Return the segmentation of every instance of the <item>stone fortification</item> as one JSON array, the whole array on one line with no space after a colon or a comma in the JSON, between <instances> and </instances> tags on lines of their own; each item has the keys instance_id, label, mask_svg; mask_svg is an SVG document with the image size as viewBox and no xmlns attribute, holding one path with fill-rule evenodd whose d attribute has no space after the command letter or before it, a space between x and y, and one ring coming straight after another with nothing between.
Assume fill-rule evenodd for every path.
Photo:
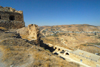
<instances>
[{"instance_id":1,"label":"stone fortification","mask_svg":"<svg viewBox=\"0 0 100 67\"><path fill-rule=\"evenodd\" d=\"M36 45L40 45L40 32L38 26L34 24L30 24L30 25L27 26L29 27L24 27L17 30L17 33L19 33L23 39L26 39L30 41L35 43Z\"/></svg>"},{"instance_id":2,"label":"stone fortification","mask_svg":"<svg viewBox=\"0 0 100 67\"><path fill-rule=\"evenodd\" d=\"M15 29L24 27L25 25L23 18L23 12L22 11L18 11L13 8L9 7L4 7L0 6L0 27L4 27L8 29Z\"/></svg>"},{"instance_id":3,"label":"stone fortification","mask_svg":"<svg viewBox=\"0 0 100 67\"><path fill-rule=\"evenodd\" d=\"M18 11L11 7L4 7L0 6L0 11L5 12L9 12L18 13L22 14L23 12L22 11Z\"/></svg>"}]
</instances>

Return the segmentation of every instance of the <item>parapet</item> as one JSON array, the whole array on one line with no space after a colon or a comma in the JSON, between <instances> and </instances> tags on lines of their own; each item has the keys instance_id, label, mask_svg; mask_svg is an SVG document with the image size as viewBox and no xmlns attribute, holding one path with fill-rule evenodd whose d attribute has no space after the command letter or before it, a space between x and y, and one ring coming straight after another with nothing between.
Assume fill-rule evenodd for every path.
<instances>
[{"instance_id":1,"label":"parapet","mask_svg":"<svg viewBox=\"0 0 100 67\"><path fill-rule=\"evenodd\" d=\"M9 12L18 13L22 14L24 12L22 11L18 11L11 7L4 7L0 6L0 11L5 12Z\"/></svg>"},{"instance_id":2,"label":"parapet","mask_svg":"<svg viewBox=\"0 0 100 67\"><path fill-rule=\"evenodd\" d=\"M25 27L25 23L23 17L23 11L18 11L11 7L4 7L0 6L0 27L4 27L8 29L16 29L20 28Z\"/></svg>"}]
</instances>

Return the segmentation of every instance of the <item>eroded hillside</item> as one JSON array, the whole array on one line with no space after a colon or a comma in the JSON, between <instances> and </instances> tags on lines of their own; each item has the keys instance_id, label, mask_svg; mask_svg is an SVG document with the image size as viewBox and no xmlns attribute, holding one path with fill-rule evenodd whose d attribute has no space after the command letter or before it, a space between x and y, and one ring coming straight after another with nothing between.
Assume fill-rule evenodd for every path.
<instances>
[{"instance_id":1,"label":"eroded hillside","mask_svg":"<svg viewBox=\"0 0 100 67\"><path fill-rule=\"evenodd\" d=\"M45 43L50 43L54 45L58 45L62 47L62 46L73 50L76 49L81 49L89 52L96 53L100 54L100 26L95 26L84 24L82 25L65 25L51 26L46 26L40 27L42 39Z\"/></svg>"},{"instance_id":2,"label":"eroded hillside","mask_svg":"<svg viewBox=\"0 0 100 67\"><path fill-rule=\"evenodd\" d=\"M68 62L64 60L56 55L52 54L49 50L47 50L42 47L36 46L36 45L33 41L32 43L29 41L25 39L22 39L20 35L15 32L11 32L7 31L8 32L2 31L0 31L0 36L1 34L0 39L0 66L5 67L67 67L65 66L70 67L79 67L79 65L74 63Z\"/></svg>"}]
</instances>

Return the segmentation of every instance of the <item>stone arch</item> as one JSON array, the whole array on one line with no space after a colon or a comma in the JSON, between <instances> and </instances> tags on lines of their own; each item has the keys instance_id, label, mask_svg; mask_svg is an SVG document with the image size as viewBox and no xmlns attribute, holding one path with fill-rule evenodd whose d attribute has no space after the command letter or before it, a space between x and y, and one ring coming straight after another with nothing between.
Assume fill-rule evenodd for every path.
<instances>
[{"instance_id":1,"label":"stone arch","mask_svg":"<svg viewBox=\"0 0 100 67\"><path fill-rule=\"evenodd\" d=\"M69 55L68 51L66 54L65 52L65 55Z\"/></svg>"},{"instance_id":2,"label":"stone arch","mask_svg":"<svg viewBox=\"0 0 100 67\"><path fill-rule=\"evenodd\" d=\"M9 20L15 20L15 16L14 15L10 15L9 18Z\"/></svg>"},{"instance_id":3,"label":"stone arch","mask_svg":"<svg viewBox=\"0 0 100 67\"><path fill-rule=\"evenodd\" d=\"M54 54L57 55L59 54L55 52Z\"/></svg>"}]
</instances>

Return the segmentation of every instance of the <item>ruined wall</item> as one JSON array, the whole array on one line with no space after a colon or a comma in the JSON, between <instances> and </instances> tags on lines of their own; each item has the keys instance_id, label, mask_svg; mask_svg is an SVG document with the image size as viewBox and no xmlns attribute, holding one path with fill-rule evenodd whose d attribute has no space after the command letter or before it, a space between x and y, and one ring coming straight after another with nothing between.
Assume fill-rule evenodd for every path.
<instances>
[{"instance_id":1,"label":"ruined wall","mask_svg":"<svg viewBox=\"0 0 100 67\"><path fill-rule=\"evenodd\" d=\"M23 14L16 13L10 12L4 12L0 11L0 13L1 19L0 20L6 20L9 21L7 20L11 21L9 20L14 21L12 20L17 21L23 21Z\"/></svg>"},{"instance_id":2,"label":"ruined wall","mask_svg":"<svg viewBox=\"0 0 100 67\"><path fill-rule=\"evenodd\" d=\"M73 53L74 52L68 49L65 49L61 47L61 48L57 46L53 46L53 48L56 50L52 53L58 52L62 53L60 54L67 56L65 58L68 56L74 60L78 61L78 62L86 64L92 67L100 67L100 59L98 60L97 61L89 58L88 57L86 54L87 57L86 57L82 55L80 55ZM53 45L48 45L51 47ZM59 51L59 49L60 49L60 50ZM81 60L82 60L82 61L81 62Z\"/></svg>"},{"instance_id":3,"label":"ruined wall","mask_svg":"<svg viewBox=\"0 0 100 67\"><path fill-rule=\"evenodd\" d=\"M23 12L21 11L17 11L14 9L10 7L1 7L0 5L0 27L4 27L8 29L12 29L21 28L25 26L25 24L23 18Z\"/></svg>"},{"instance_id":4,"label":"ruined wall","mask_svg":"<svg viewBox=\"0 0 100 67\"><path fill-rule=\"evenodd\" d=\"M17 33L19 33L23 39L27 39L28 40L32 42L30 43L34 42L36 45L40 45L40 31L37 25L33 24L29 24L31 25L28 25L28 27L24 27L17 30Z\"/></svg>"}]
</instances>

